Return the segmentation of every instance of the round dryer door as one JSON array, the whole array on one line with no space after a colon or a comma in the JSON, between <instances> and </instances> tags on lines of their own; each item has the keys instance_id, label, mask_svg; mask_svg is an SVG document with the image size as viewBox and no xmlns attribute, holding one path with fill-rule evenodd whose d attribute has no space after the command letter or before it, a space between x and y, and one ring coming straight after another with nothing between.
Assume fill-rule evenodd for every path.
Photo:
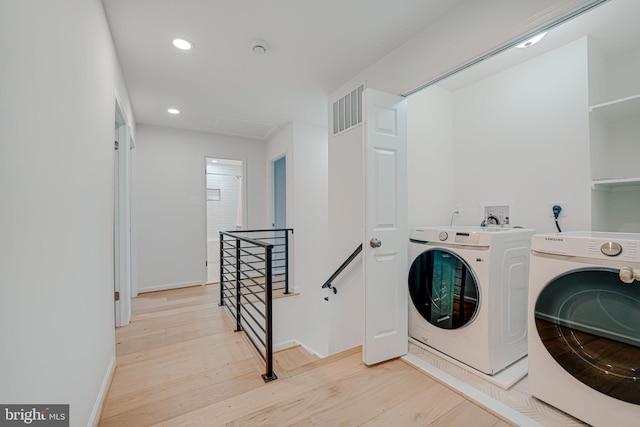
<instances>
[{"instance_id":1,"label":"round dryer door","mask_svg":"<svg viewBox=\"0 0 640 427\"><path fill-rule=\"evenodd\" d=\"M613 398L640 406L640 283L626 284L620 280L618 270L598 268L574 270L558 277L546 285L535 302L535 325L541 341L555 361L572 376L589 387Z\"/></svg>"},{"instance_id":2,"label":"round dryer door","mask_svg":"<svg viewBox=\"0 0 640 427\"><path fill-rule=\"evenodd\" d=\"M408 280L409 291L413 304L422 317L434 326L444 329L455 329L463 327L472 321L475 317L479 308L479 289L477 281L471 270L465 261L454 253L441 249L432 249L421 253L414 261L410 268Z\"/></svg>"}]
</instances>

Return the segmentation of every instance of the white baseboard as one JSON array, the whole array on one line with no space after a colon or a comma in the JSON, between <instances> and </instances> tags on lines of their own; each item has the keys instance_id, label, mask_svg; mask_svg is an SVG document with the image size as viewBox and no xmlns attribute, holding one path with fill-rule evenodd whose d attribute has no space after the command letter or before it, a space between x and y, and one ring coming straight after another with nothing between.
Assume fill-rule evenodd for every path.
<instances>
[{"instance_id":1,"label":"white baseboard","mask_svg":"<svg viewBox=\"0 0 640 427\"><path fill-rule=\"evenodd\" d=\"M203 282L199 281L195 281L191 282L187 282L170 284L166 284L146 287L138 287L138 294L163 290L174 289L199 285L203 285Z\"/></svg>"},{"instance_id":2,"label":"white baseboard","mask_svg":"<svg viewBox=\"0 0 640 427\"><path fill-rule=\"evenodd\" d=\"M272 347L274 352L285 350L300 345L297 341L298 340L291 340L281 343L276 344Z\"/></svg>"},{"instance_id":3,"label":"white baseboard","mask_svg":"<svg viewBox=\"0 0 640 427\"><path fill-rule=\"evenodd\" d=\"M281 343L276 344L272 347L274 352L285 350L289 348L300 346L306 351L311 354L321 359L327 356L321 354L297 340L294 339L292 340Z\"/></svg>"},{"instance_id":4,"label":"white baseboard","mask_svg":"<svg viewBox=\"0 0 640 427\"><path fill-rule=\"evenodd\" d=\"M97 427L99 423L103 405L106 399L108 391L114 375L115 371L116 363L116 358L114 354L110 361L101 386L92 411L90 417L89 422L86 424L89 426Z\"/></svg>"}]
</instances>

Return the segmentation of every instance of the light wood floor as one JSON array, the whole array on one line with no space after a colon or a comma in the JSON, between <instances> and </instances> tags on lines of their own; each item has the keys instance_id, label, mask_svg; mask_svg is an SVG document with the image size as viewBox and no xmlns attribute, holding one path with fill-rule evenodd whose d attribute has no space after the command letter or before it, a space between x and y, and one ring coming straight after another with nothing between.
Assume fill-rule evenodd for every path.
<instances>
[{"instance_id":1,"label":"light wood floor","mask_svg":"<svg viewBox=\"0 0 640 427\"><path fill-rule=\"evenodd\" d=\"M510 426L507 422L462 397L400 359L369 367L362 363L359 347L318 361L299 347L276 353L274 357L274 369L279 379L265 385L260 375L264 372L264 364L241 333L233 333L234 324L218 304L218 285L210 285L144 294L133 301L133 313L131 325L116 330L117 346L117 368L103 409L100 426L145 426L154 425L177 426L256 425L265 426L306 425L323 426L348 425L411 426Z\"/></svg>"}]
</instances>

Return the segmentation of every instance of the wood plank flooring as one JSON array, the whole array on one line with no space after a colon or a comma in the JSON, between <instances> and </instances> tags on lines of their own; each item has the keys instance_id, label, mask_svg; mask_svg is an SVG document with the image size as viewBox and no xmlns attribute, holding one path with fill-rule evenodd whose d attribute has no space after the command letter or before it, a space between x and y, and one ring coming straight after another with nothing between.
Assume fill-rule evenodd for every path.
<instances>
[{"instance_id":1,"label":"wood plank flooring","mask_svg":"<svg viewBox=\"0 0 640 427\"><path fill-rule=\"evenodd\" d=\"M235 426L324 426L347 425L388 426L506 426L510 424L444 386L400 359L368 367L361 362L361 349L357 348L319 360L298 347L274 354L274 369L279 379L265 385L260 375L264 372L264 363L241 333L233 332L234 324L218 304L218 285L209 285L143 294L132 301L132 323L128 326L117 329L117 368L103 409L100 426L216 426L220 425Z\"/></svg>"}]
</instances>

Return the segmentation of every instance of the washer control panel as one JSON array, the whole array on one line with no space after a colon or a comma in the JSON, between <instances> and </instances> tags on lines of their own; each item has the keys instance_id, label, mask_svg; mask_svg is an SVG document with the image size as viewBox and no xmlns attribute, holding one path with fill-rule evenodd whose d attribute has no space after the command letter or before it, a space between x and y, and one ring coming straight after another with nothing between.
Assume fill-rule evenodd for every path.
<instances>
[{"instance_id":1,"label":"washer control panel","mask_svg":"<svg viewBox=\"0 0 640 427\"><path fill-rule=\"evenodd\" d=\"M430 227L412 228L410 232L410 240L415 242L428 243L434 243L450 245L481 247L489 247L492 240L508 240L524 238L528 239L534 234L534 230L529 229L501 227L445 226L440 227Z\"/></svg>"},{"instance_id":2,"label":"washer control panel","mask_svg":"<svg viewBox=\"0 0 640 427\"><path fill-rule=\"evenodd\" d=\"M469 244L474 245L479 243L480 238L480 234L475 232L456 232L455 235L455 240L454 238L455 243L464 244Z\"/></svg>"}]
</instances>

